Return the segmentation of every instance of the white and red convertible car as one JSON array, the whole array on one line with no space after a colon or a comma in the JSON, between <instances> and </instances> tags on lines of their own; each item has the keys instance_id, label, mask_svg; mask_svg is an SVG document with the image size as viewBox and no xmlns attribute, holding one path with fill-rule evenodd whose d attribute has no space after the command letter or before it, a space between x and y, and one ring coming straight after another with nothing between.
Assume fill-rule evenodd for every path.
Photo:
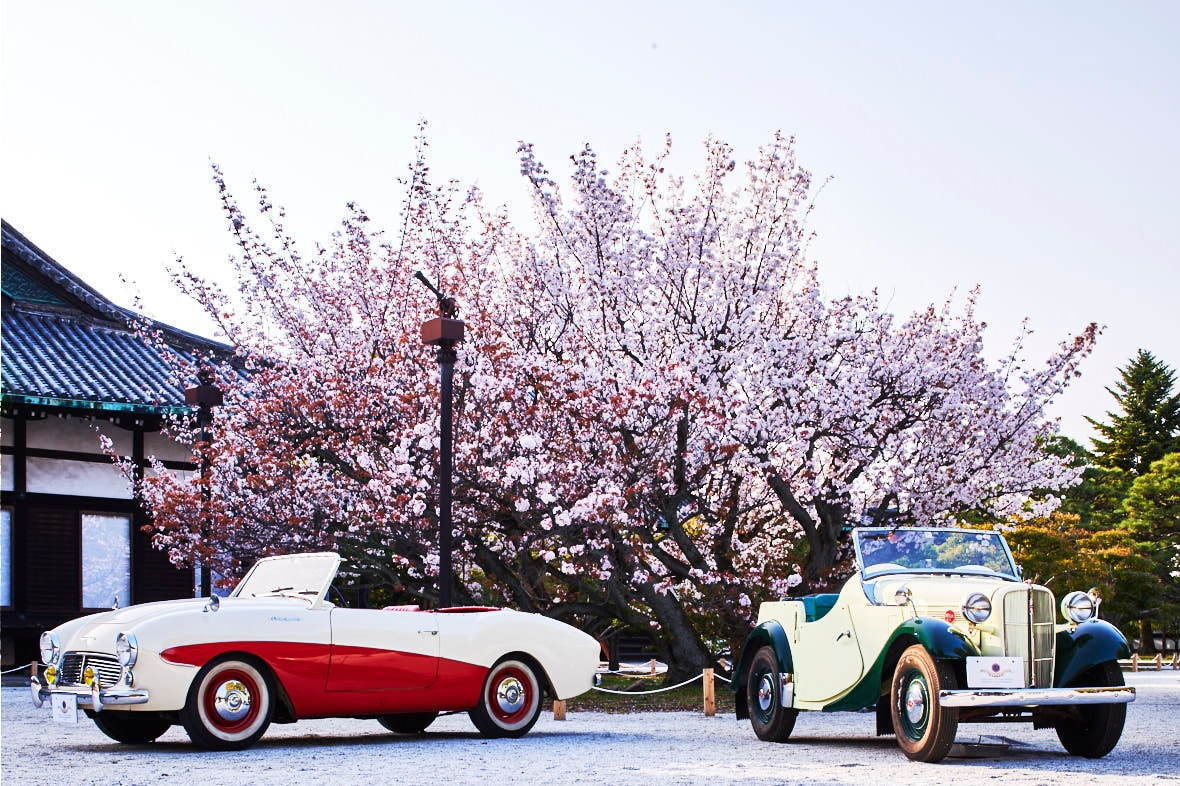
<instances>
[{"instance_id":1,"label":"white and red convertible car","mask_svg":"<svg viewBox=\"0 0 1180 786\"><path fill-rule=\"evenodd\" d=\"M598 642L576 628L540 615L488 607L465 607L423 611L414 606L354 610L326 600L341 559L336 553L314 553L260 559L226 599L193 599L144 604L78 618L41 635L44 684L34 677L31 694L37 707L50 702L54 720L77 724L80 709L108 736L123 743L150 743L175 723L183 725L194 744L213 749L242 749L257 741L271 723L323 717L373 718L395 733L421 733L441 712L467 711L482 735L493 737L521 737L537 722L544 695L564 700L591 689L600 653Z\"/></svg>"}]
</instances>

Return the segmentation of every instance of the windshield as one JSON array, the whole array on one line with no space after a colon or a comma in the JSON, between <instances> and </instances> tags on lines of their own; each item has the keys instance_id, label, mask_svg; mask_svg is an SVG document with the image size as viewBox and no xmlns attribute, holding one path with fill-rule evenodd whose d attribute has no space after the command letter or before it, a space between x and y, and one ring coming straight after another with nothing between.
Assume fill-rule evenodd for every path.
<instances>
[{"instance_id":1,"label":"windshield","mask_svg":"<svg viewBox=\"0 0 1180 786\"><path fill-rule=\"evenodd\" d=\"M324 591L326 587L335 575L340 559L335 553L314 553L267 558L257 562L234 590L233 597L247 598L271 595L286 595L300 597L314 602Z\"/></svg>"},{"instance_id":2,"label":"windshield","mask_svg":"<svg viewBox=\"0 0 1180 786\"><path fill-rule=\"evenodd\" d=\"M1018 579L1017 571L1003 537L998 533L978 530L897 528L893 529L858 529L854 530L858 567L865 578L896 572L936 572L993 575Z\"/></svg>"}]
</instances>

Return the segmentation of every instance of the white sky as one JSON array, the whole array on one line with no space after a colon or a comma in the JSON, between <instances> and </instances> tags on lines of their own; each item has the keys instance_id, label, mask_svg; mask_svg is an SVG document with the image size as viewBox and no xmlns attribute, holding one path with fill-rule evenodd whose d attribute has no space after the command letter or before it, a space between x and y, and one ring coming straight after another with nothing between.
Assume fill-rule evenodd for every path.
<instances>
[{"instance_id":1,"label":"white sky","mask_svg":"<svg viewBox=\"0 0 1180 786\"><path fill-rule=\"evenodd\" d=\"M171 292L162 268L177 253L216 272L230 248L206 167L218 160L240 192L257 176L288 209L294 233L308 241L327 237L349 200L359 201L378 222L392 221L417 119L430 120L435 174L478 182L493 201L517 203L524 193L514 155L517 140L530 139L557 174L570 154L589 140L609 162L636 137L657 145L667 130L690 166L706 133L728 140L745 158L777 128L798 136L801 161L821 178L833 175L814 220L817 256L829 294L879 287L904 312L980 282L993 353L998 354L1025 315L1038 333L1031 348L1037 357L1092 319L1108 326L1082 377L1056 408L1067 434L1088 435L1081 415L1105 412L1114 370L1142 346L1180 367L1180 258L1176 237L1180 207L1180 3L801 3L635 3L155 2L6 0L0 6L3 107L3 213L18 229L109 297L127 304L138 290L152 316L201 333L210 330L196 309Z\"/></svg>"}]
</instances>

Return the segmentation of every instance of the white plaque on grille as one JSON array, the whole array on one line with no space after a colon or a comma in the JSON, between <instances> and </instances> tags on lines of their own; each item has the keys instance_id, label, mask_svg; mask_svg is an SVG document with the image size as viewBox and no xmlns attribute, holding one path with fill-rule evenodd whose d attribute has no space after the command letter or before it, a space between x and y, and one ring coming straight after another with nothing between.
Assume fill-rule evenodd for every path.
<instances>
[{"instance_id":1,"label":"white plaque on grille","mask_svg":"<svg viewBox=\"0 0 1180 786\"><path fill-rule=\"evenodd\" d=\"M1014 657L980 656L982 657L968 657L966 667L968 688L1025 688L1025 673L1024 658Z\"/></svg>"},{"instance_id":2,"label":"white plaque on grille","mask_svg":"<svg viewBox=\"0 0 1180 786\"><path fill-rule=\"evenodd\" d=\"M77 698L74 694L60 693L54 693L51 698L52 706L52 716L54 722L74 725L78 724L78 711Z\"/></svg>"}]
</instances>

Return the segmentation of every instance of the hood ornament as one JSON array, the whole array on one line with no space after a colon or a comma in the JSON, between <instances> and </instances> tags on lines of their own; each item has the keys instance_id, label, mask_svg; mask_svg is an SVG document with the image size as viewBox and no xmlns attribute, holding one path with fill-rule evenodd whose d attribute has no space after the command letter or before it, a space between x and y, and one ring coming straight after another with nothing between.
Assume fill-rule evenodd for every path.
<instances>
[{"instance_id":1,"label":"hood ornament","mask_svg":"<svg viewBox=\"0 0 1180 786\"><path fill-rule=\"evenodd\" d=\"M116 610L120 608L119 600L117 594L113 596L112 610Z\"/></svg>"}]
</instances>

